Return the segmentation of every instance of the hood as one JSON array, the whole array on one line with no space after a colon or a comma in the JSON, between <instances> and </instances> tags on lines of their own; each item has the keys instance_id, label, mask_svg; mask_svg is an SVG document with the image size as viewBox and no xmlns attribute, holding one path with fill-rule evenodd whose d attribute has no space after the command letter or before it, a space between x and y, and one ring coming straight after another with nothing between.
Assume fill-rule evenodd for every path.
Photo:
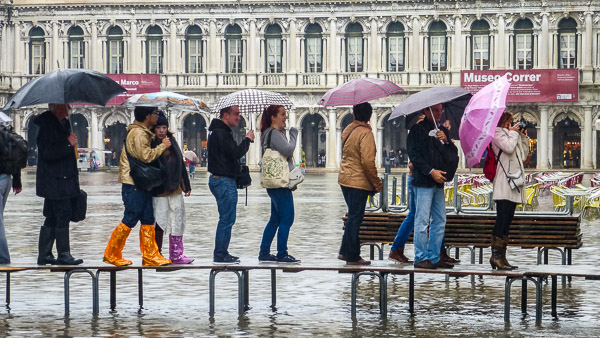
<instances>
[{"instance_id":1,"label":"hood","mask_svg":"<svg viewBox=\"0 0 600 338\"><path fill-rule=\"evenodd\" d=\"M213 119L210 125L208 130L211 131L218 129L224 129L228 131L231 131L231 128L224 123L221 119L215 118L217 119Z\"/></svg>"},{"instance_id":2,"label":"hood","mask_svg":"<svg viewBox=\"0 0 600 338\"><path fill-rule=\"evenodd\" d=\"M134 121L134 123L130 124L127 128L127 132L129 132L134 129L139 129L146 133L150 136L153 137L154 135L154 133L146 127L143 123L138 121Z\"/></svg>"}]
</instances>

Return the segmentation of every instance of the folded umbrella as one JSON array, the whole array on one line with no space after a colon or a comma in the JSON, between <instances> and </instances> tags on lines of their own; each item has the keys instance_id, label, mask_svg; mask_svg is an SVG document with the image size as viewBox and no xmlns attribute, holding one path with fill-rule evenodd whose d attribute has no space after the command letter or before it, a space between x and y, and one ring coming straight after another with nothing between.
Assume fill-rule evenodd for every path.
<instances>
[{"instance_id":1,"label":"folded umbrella","mask_svg":"<svg viewBox=\"0 0 600 338\"><path fill-rule=\"evenodd\" d=\"M319 101L318 104L325 107L336 106L351 106L362 103L400 93L404 93L405 91L394 83L390 81L376 78L357 78L327 91Z\"/></svg>"},{"instance_id":2,"label":"folded umbrella","mask_svg":"<svg viewBox=\"0 0 600 338\"><path fill-rule=\"evenodd\" d=\"M0 112L0 123L5 122L10 122L13 120L10 117L2 112Z\"/></svg>"},{"instance_id":3,"label":"folded umbrella","mask_svg":"<svg viewBox=\"0 0 600 338\"><path fill-rule=\"evenodd\" d=\"M464 112L459 130L462 148L469 168L479 163L484 152L490 142L492 141L495 129L502 114L506 107L506 99L510 85L506 75L483 87L472 97Z\"/></svg>"},{"instance_id":4,"label":"folded umbrella","mask_svg":"<svg viewBox=\"0 0 600 338\"><path fill-rule=\"evenodd\" d=\"M46 103L64 104L75 103L89 103L94 104L105 105L110 99L127 90L105 75L94 70L82 69L59 69L50 73L43 75L32 80L19 89L8 101L6 105L1 109L5 111L14 108Z\"/></svg>"}]
</instances>

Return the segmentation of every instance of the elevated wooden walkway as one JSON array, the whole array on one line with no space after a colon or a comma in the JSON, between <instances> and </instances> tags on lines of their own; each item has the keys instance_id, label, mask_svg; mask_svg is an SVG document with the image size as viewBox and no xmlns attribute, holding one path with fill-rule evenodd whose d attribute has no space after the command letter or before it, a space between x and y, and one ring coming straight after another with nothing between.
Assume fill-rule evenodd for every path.
<instances>
[{"instance_id":1,"label":"elevated wooden walkway","mask_svg":"<svg viewBox=\"0 0 600 338\"><path fill-rule=\"evenodd\" d=\"M388 275L407 275L409 280L409 313L414 314L414 301L415 275L426 274L448 275L453 277L474 276L485 276L505 278L504 320L510 322L510 299L512 282L522 281L522 295L521 310L526 313L527 287L528 280L536 285L536 322L542 322L542 280L550 276L552 284L552 316L556 317L557 291L557 276L579 277L587 279L600 280L600 268L592 268L588 266L538 265L520 266L518 270L506 271L493 270L487 266L478 264L460 264L451 269L419 269L412 266L383 261L378 261L369 266L350 266L339 260L320 260L298 264L270 264L260 263L254 258L242 258L242 264L234 265L213 265L211 261L198 261L188 265L174 265L159 267L147 267L136 265L117 267L100 262L77 266L43 266L23 264L0 265L0 273L6 273L6 304L10 305L10 278L12 274L24 271L44 271L64 273L65 316L69 314L69 303L70 279L73 274L87 274L91 277L93 300L92 308L95 315L99 312L99 275L104 272L110 274L110 308L114 310L116 306L116 274L121 271L134 270L138 271L138 286L139 306L143 306L143 271L166 272L188 270L190 274L198 270L209 270L209 316L214 316L216 280L217 275L224 272L235 274L238 279L238 310L240 315L249 309L250 270L269 270L271 274L271 307L276 307L276 271L292 273L311 271L346 273L351 275L351 310L353 321L356 317L357 284L361 276L369 275L378 277L380 290L380 315L387 318L387 289Z\"/></svg>"}]
</instances>

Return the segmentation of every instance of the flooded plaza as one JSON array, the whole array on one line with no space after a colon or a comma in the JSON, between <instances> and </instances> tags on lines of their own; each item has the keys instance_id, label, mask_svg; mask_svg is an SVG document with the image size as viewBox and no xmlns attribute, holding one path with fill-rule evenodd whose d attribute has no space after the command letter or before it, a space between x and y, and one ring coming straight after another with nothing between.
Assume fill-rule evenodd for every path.
<instances>
[{"instance_id":1,"label":"flooded plaza","mask_svg":"<svg viewBox=\"0 0 600 338\"><path fill-rule=\"evenodd\" d=\"M600 335L600 293L597 282L575 278L566 286L558 284L558 319L550 317L550 282L544 285L544 307L542 324L535 324L535 294L533 284L529 285L528 317L520 313L521 289L514 283L511 304L511 324L504 323L504 277L451 278L447 283L442 275L415 274L415 314L411 317L408 307L408 275L390 275L388 281L388 318L383 320L379 314L377 277L362 276L359 284L356 321L352 321L350 313L350 275L328 272L277 273L277 309L271 309L270 273L266 270L250 271L250 309L239 319L237 309L237 280L232 273L217 275L216 307L214 319L208 316L209 270L189 270L159 273L152 270L144 270L144 300L142 310L138 307L137 272L132 270L117 273L117 311L109 311L109 274L100 274L100 314L92 315L91 283L87 275L75 275L71 280L70 316L64 317L63 273L25 271L11 274L11 309L0 309L0 335L5 336L281 336L451 336L561 336L596 337ZM336 258L342 236L342 218L346 209L335 173L307 174L306 180L294 194L296 214L289 240L289 253L307 263ZM123 208L116 171L108 172L80 173L81 187L88 192L88 212L86 221L71 224L71 253L89 264L100 263L109 236L122 217ZM43 223L42 199L35 196L35 171L24 172L22 194L8 198L5 214L7 235L13 264L36 262L39 227ZM215 200L207 188L208 175L202 171L192 182L192 196L186 198L187 226L184 237L187 256L203 262L211 260L218 213ZM237 221L233 229L230 251L245 261L256 261L263 229L269 217L270 199L260 186L258 174L253 173L254 184L248 189L248 206L244 206L246 193L239 190ZM583 247L573 251L573 264L598 267L597 255L600 248L600 233L597 219L582 220ZM537 250L509 247L508 258L516 265L535 264ZM141 265L137 227L130 236L123 252L124 257ZM551 197L546 195L540 202L541 208L551 206ZM559 255L550 251L550 263L560 263ZM412 244L405 251L413 258ZM490 257L486 249L484 263ZM462 256L464 263L467 257L465 250ZM362 256L369 256L365 247Z\"/></svg>"}]
</instances>

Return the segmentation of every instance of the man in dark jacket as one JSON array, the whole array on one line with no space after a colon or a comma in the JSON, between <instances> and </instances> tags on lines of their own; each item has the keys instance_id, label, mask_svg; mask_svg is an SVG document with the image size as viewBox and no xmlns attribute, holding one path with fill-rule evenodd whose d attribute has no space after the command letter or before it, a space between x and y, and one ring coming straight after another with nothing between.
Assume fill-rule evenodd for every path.
<instances>
[{"instance_id":1,"label":"man in dark jacket","mask_svg":"<svg viewBox=\"0 0 600 338\"><path fill-rule=\"evenodd\" d=\"M10 193L11 187L15 195L22 191L21 175L21 171L19 168L18 172L10 172L0 165L0 189L0 264L10 264L10 257L5 230L4 215L3 215L7 199ZM6 133L6 127L0 123L0 133Z\"/></svg>"},{"instance_id":2,"label":"man in dark jacket","mask_svg":"<svg viewBox=\"0 0 600 338\"><path fill-rule=\"evenodd\" d=\"M253 130L248 131L243 141L238 145L234 139L231 128L238 126L240 119L240 114L238 106L231 106L220 111L220 119L214 119L209 127L208 147L208 170L211 174L209 178L209 187L217 202L219 214L219 221L217 227L213 260L215 264L239 264L239 257L230 255L228 249L231 237L231 230L236 218L236 207L238 198L236 180L241 171L240 159L248 151L250 143L254 141L254 134Z\"/></svg>"},{"instance_id":3,"label":"man in dark jacket","mask_svg":"<svg viewBox=\"0 0 600 338\"><path fill-rule=\"evenodd\" d=\"M38 162L36 178L36 195L44 198L43 214L46 218L40 232L38 249L39 253L37 264L42 265L50 264L71 265L77 265L83 263L83 259L75 259L70 252L69 226L71 215L71 198L76 197L80 192L76 154L76 148L77 142L76 135L71 132L71 128L68 118L70 108L69 104L49 104L49 110L38 116L33 122L39 126L39 132L37 137L38 157ZM51 251L55 240L58 256L56 260Z\"/></svg>"},{"instance_id":4,"label":"man in dark jacket","mask_svg":"<svg viewBox=\"0 0 600 338\"><path fill-rule=\"evenodd\" d=\"M443 109L441 103L427 108L423 112L427 118L411 127L408 137L408 154L414 167L412 184L416 201L416 209L414 225L414 242L415 254L414 263L415 267L431 269L439 268L449 268L453 266L440 259L440 251L444 234L446 220L444 190L444 183L453 177L458 164L458 150L448 136L447 129L439 124Z\"/></svg>"}]
</instances>

